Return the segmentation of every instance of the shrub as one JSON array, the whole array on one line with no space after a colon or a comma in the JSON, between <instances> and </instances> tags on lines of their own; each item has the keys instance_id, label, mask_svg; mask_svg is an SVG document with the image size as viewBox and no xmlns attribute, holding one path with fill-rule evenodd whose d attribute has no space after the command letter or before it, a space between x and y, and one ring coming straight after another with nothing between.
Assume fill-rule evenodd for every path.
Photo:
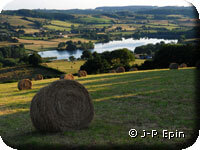
<instances>
[{"instance_id":1,"label":"shrub","mask_svg":"<svg viewBox=\"0 0 200 150\"><path fill-rule=\"evenodd\" d=\"M42 59L40 55L36 53L34 53L30 55L28 59L29 63L30 64L36 66L38 66L41 62L42 64Z\"/></svg>"}]
</instances>

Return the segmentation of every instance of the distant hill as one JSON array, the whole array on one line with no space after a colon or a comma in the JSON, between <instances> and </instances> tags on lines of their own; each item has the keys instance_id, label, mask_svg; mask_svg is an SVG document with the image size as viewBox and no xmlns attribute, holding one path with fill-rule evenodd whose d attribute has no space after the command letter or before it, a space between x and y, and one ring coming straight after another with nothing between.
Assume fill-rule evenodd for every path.
<instances>
[{"instance_id":1,"label":"distant hill","mask_svg":"<svg viewBox=\"0 0 200 150\"><path fill-rule=\"evenodd\" d=\"M173 15L171 14L178 15L183 15L194 18L198 17L198 13L195 7L194 6L188 7L178 7L172 6L169 6L165 7L160 7L148 10L143 10L137 11L137 14L145 14L160 15Z\"/></svg>"},{"instance_id":2,"label":"distant hill","mask_svg":"<svg viewBox=\"0 0 200 150\"><path fill-rule=\"evenodd\" d=\"M124 11L128 11L135 12L143 10L149 10L154 9L159 7L155 6L124 6L116 7L112 6L110 7L97 7L95 10L107 12L113 12Z\"/></svg>"},{"instance_id":3,"label":"distant hill","mask_svg":"<svg viewBox=\"0 0 200 150\"><path fill-rule=\"evenodd\" d=\"M197 17L198 13L195 8L196 7L190 6L192 7L186 7L168 6L164 7L152 6L122 6L118 7L112 6L110 7L98 7L94 9L75 9L65 10L47 9L43 9L27 10L25 9L13 11L8 10L4 11L1 12L4 14L11 15L15 15L31 17L39 17L49 19L56 19L63 20L72 19L75 17L74 16L70 14L84 14L91 15L108 13L113 14L113 13L127 11L131 13L140 14L145 14L164 15L169 15L173 14L184 15L192 17L195 15L196 15ZM50 15L48 14L51 13Z\"/></svg>"}]
</instances>

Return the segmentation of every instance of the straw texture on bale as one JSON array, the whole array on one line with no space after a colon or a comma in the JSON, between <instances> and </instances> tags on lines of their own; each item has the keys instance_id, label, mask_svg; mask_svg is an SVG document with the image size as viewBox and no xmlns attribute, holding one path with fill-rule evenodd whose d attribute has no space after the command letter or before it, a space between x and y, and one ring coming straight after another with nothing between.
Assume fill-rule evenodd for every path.
<instances>
[{"instance_id":1,"label":"straw texture on bale","mask_svg":"<svg viewBox=\"0 0 200 150\"><path fill-rule=\"evenodd\" d=\"M171 69L178 69L179 65L176 63L171 63L169 67Z\"/></svg>"},{"instance_id":2,"label":"straw texture on bale","mask_svg":"<svg viewBox=\"0 0 200 150\"><path fill-rule=\"evenodd\" d=\"M31 103L30 114L32 122L36 129L43 132L53 132L66 131L78 129L82 129L88 127L94 116L94 109L92 101L90 96L88 92L84 86L77 82L73 80L57 80L48 86L41 89L33 98Z\"/></svg>"},{"instance_id":3,"label":"straw texture on bale","mask_svg":"<svg viewBox=\"0 0 200 150\"><path fill-rule=\"evenodd\" d=\"M178 67L183 68L187 67L187 64L183 63Z\"/></svg>"},{"instance_id":4,"label":"straw texture on bale","mask_svg":"<svg viewBox=\"0 0 200 150\"><path fill-rule=\"evenodd\" d=\"M41 74L37 74L35 77L35 80L43 80L43 76Z\"/></svg>"},{"instance_id":5,"label":"straw texture on bale","mask_svg":"<svg viewBox=\"0 0 200 150\"><path fill-rule=\"evenodd\" d=\"M63 79L74 80L74 76L71 74L65 74L63 75L62 76L61 74L60 79Z\"/></svg>"},{"instance_id":6,"label":"straw texture on bale","mask_svg":"<svg viewBox=\"0 0 200 150\"><path fill-rule=\"evenodd\" d=\"M118 67L116 70L117 73L121 73L125 72L125 68L123 67Z\"/></svg>"},{"instance_id":7,"label":"straw texture on bale","mask_svg":"<svg viewBox=\"0 0 200 150\"><path fill-rule=\"evenodd\" d=\"M27 90L32 88L32 82L28 79L24 79L18 82L18 89L21 90Z\"/></svg>"},{"instance_id":8,"label":"straw texture on bale","mask_svg":"<svg viewBox=\"0 0 200 150\"><path fill-rule=\"evenodd\" d=\"M138 71L138 68L134 67L135 68L132 68L128 71Z\"/></svg>"},{"instance_id":9,"label":"straw texture on bale","mask_svg":"<svg viewBox=\"0 0 200 150\"><path fill-rule=\"evenodd\" d=\"M116 73L116 70L110 70L109 73Z\"/></svg>"},{"instance_id":10,"label":"straw texture on bale","mask_svg":"<svg viewBox=\"0 0 200 150\"><path fill-rule=\"evenodd\" d=\"M87 76L87 72L84 70L80 70L78 73L78 77L86 77Z\"/></svg>"}]
</instances>

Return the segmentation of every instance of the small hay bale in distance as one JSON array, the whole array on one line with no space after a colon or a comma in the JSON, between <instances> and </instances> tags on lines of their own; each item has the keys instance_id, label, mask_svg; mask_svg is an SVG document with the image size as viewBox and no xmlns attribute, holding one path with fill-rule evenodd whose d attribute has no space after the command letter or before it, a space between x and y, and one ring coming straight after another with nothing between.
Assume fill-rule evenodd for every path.
<instances>
[{"instance_id":1,"label":"small hay bale in distance","mask_svg":"<svg viewBox=\"0 0 200 150\"><path fill-rule=\"evenodd\" d=\"M64 74L60 76L60 79L63 79L74 80L74 76L71 74Z\"/></svg>"},{"instance_id":2,"label":"small hay bale in distance","mask_svg":"<svg viewBox=\"0 0 200 150\"><path fill-rule=\"evenodd\" d=\"M124 73L125 72L125 68L123 67L118 67L116 70L117 73Z\"/></svg>"},{"instance_id":3,"label":"small hay bale in distance","mask_svg":"<svg viewBox=\"0 0 200 150\"><path fill-rule=\"evenodd\" d=\"M87 76L87 72L84 70L80 70L78 73L78 77L86 77Z\"/></svg>"},{"instance_id":4,"label":"small hay bale in distance","mask_svg":"<svg viewBox=\"0 0 200 150\"><path fill-rule=\"evenodd\" d=\"M171 63L169 66L170 69L178 69L179 67L180 66L176 63Z\"/></svg>"},{"instance_id":5,"label":"small hay bale in distance","mask_svg":"<svg viewBox=\"0 0 200 150\"><path fill-rule=\"evenodd\" d=\"M116 70L110 70L109 73L116 73Z\"/></svg>"},{"instance_id":6,"label":"small hay bale in distance","mask_svg":"<svg viewBox=\"0 0 200 150\"><path fill-rule=\"evenodd\" d=\"M183 68L187 67L187 64L183 63L178 67Z\"/></svg>"},{"instance_id":7,"label":"small hay bale in distance","mask_svg":"<svg viewBox=\"0 0 200 150\"><path fill-rule=\"evenodd\" d=\"M132 68L128 71L138 71L138 68L134 67L135 68Z\"/></svg>"},{"instance_id":8,"label":"small hay bale in distance","mask_svg":"<svg viewBox=\"0 0 200 150\"><path fill-rule=\"evenodd\" d=\"M89 93L85 87L79 83L73 80L58 80L41 89L33 98L31 102L30 113L31 119L34 126L38 131L45 132L60 132L80 129L87 128L93 119L94 115L94 107Z\"/></svg>"},{"instance_id":9,"label":"small hay bale in distance","mask_svg":"<svg viewBox=\"0 0 200 150\"><path fill-rule=\"evenodd\" d=\"M43 80L43 75L39 74L38 73L35 77L35 80Z\"/></svg>"},{"instance_id":10,"label":"small hay bale in distance","mask_svg":"<svg viewBox=\"0 0 200 150\"><path fill-rule=\"evenodd\" d=\"M27 79L22 79L24 80L20 80L18 83L18 89L21 90L25 90L32 89L32 84L31 80Z\"/></svg>"}]
</instances>

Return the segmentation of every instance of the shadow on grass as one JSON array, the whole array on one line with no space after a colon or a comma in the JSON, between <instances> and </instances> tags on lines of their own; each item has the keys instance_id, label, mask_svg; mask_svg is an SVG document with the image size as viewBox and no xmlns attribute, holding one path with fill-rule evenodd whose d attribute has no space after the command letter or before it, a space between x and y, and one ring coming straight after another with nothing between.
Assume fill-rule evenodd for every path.
<instances>
[{"instance_id":1,"label":"shadow on grass","mask_svg":"<svg viewBox=\"0 0 200 150\"><path fill-rule=\"evenodd\" d=\"M31 90L18 91L20 92L10 95L13 96L24 96L30 94L35 94L40 90L38 89L29 89Z\"/></svg>"}]
</instances>

